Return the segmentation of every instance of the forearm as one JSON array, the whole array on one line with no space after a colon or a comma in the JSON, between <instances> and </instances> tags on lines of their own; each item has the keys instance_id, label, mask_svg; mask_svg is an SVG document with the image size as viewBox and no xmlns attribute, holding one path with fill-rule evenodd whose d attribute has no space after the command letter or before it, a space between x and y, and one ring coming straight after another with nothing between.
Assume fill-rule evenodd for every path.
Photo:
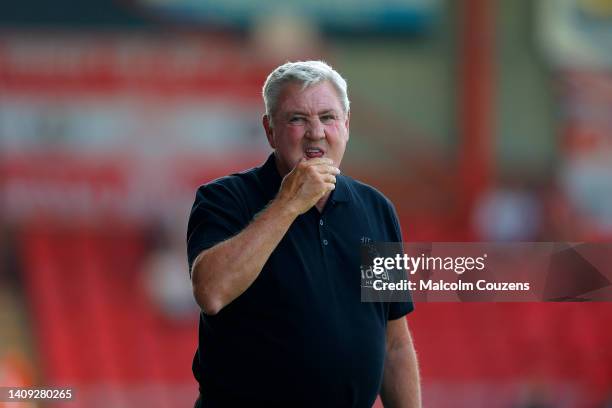
<instances>
[{"instance_id":1,"label":"forearm","mask_svg":"<svg viewBox=\"0 0 612 408\"><path fill-rule=\"evenodd\" d=\"M260 213L253 220L243 231L231 238L218 244L211 248L200 253L195 260L192 272L192 283L195 299L205 313L214 315L245 291L257 277L271 254L283 237L296 217L296 212L290 209L281 200L275 199Z\"/></svg>"},{"instance_id":2,"label":"forearm","mask_svg":"<svg viewBox=\"0 0 612 408\"><path fill-rule=\"evenodd\" d=\"M381 396L384 407L389 408L421 408L420 377L419 379L418 365L415 350L411 338L409 340L398 346L388 350L386 355Z\"/></svg>"}]
</instances>

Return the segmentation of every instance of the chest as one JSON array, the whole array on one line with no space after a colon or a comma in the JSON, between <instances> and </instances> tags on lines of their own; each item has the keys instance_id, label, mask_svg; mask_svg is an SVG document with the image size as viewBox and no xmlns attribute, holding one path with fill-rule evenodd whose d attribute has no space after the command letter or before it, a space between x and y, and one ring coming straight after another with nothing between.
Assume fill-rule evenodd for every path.
<instances>
[{"instance_id":1,"label":"chest","mask_svg":"<svg viewBox=\"0 0 612 408\"><path fill-rule=\"evenodd\" d=\"M314 209L297 218L268 260L259 278L277 296L288 294L287 302L292 303L296 297L312 297L310 304L343 300L353 303L360 301L361 253L361 245L371 242L383 242L393 240L392 233L383 227L384 223L379 220L376 214L366 214L346 205L321 213Z\"/></svg>"}]
</instances>

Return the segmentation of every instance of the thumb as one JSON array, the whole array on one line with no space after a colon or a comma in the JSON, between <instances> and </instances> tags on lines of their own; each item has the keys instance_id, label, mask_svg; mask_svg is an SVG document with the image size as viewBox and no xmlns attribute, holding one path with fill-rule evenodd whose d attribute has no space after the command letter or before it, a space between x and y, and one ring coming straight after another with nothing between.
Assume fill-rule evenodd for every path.
<instances>
[{"instance_id":1,"label":"thumb","mask_svg":"<svg viewBox=\"0 0 612 408\"><path fill-rule=\"evenodd\" d=\"M295 168L301 164L307 161L308 159L304 157L301 157L294 167Z\"/></svg>"}]
</instances>

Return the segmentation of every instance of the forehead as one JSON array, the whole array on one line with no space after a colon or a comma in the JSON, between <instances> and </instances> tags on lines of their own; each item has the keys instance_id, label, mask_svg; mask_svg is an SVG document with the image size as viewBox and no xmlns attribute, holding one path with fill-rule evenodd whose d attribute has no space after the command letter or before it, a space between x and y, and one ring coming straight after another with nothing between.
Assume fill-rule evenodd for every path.
<instances>
[{"instance_id":1,"label":"forehead","mask_svg":"<svg viewBox=\"0 0 612 408\"><path fill-rule=\"evenodd\" d=\"M279 113L284 112L302 111L316 113L325 110L331 110L341 112L343 111L341 100L334 86L328 81L323 81L302 89L303 85L297 82L290 82L284 85L280 94L277 107Z\"/></svg>"}]
</instances>

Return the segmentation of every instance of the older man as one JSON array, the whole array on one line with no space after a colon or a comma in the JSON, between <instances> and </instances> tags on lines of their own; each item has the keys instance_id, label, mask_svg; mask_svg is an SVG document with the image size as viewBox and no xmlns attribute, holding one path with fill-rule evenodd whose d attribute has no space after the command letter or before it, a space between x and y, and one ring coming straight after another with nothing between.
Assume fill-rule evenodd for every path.
<instances>
[{"instance_id":1,"label":"older man","mask_svg":"<svg viewBox=\"0 0 612 408\"><path fill-rule=\"evenodd\" d=\"M380 242L401 241L400 227L392 204L377 190L340 173L339 169L349 137L349 105L346 82L336 71L320 60L285 64L275 69L267 78L263 90L266 113L263 117L263 127L273 152L262 166L216 180L198 188L188 227L188 252L194 296L201 308L198 350L194 358L193 372L200 385L200 397L196 406L209 407L260 406L275 407L371 407L379 391L386 407L420 407L420 392L416 356L404 316L412 310L412 303L367 303L360 300L360 245L364 237Z\"/></svg>"}]
</instances>

